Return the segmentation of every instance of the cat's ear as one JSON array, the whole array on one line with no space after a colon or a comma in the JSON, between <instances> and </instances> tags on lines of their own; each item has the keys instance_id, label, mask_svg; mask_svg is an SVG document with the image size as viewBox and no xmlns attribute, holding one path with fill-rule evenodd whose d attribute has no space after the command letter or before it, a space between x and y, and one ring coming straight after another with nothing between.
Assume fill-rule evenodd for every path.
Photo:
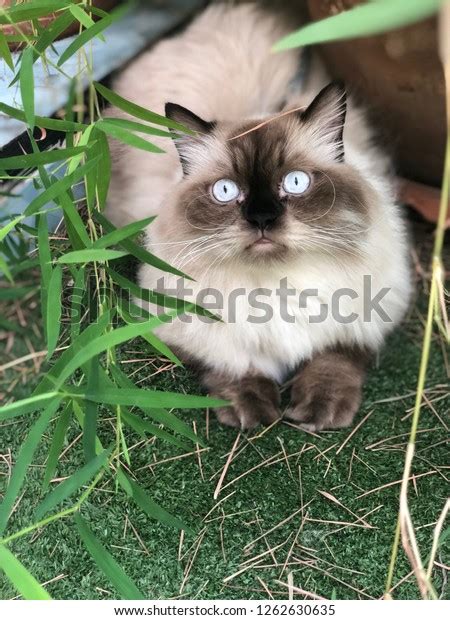
<instances>
[{"instance_id":1,"label":"cat's ear","mask_svg":"<svg viewBox=\"0 0 450 620\"><path fill-rule=\"evenodd\" d=\"M309 106L301 114L301 119L303 123L307 123L313 130L314 138L322 143L326 143L332 146L334 150L334 156L336 160L343 161L344 157L343 132L346 114L346 91L343 83L337 81L331 83L321 90Z\"/></svg>"},{"instance_id":2,"label":"cat's ear","mask_svg":"<svg viewBox=\"0 0 450 620\"><path fill-rule=\"evenodd\" d=\"M195 152L195 146L202 136L210 134L215 129L215 123L206 121L201 118L183 106L169 102L165 104L165 116L170 119L182 125L195 134L186 134L173 129L170 130L174 135L174 142L179 154L180 160L184 174L187 174L190 158Z\"/></svg>"}]
</instances>

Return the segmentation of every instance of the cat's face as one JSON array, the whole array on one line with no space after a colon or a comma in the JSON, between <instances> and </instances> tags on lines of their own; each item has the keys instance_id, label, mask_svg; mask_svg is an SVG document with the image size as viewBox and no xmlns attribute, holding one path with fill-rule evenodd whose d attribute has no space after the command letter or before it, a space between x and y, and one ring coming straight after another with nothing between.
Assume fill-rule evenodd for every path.
<instances>
[{"instance_id":1,"label":"cat's face","mask_svg":"<svg viewBox=\"0 0 450 620\"><path fill-rule=\"evenodd\" d=\"M180 239L191 242L178 254L180 267L201 259L205 265L230 260L240 260L249 265L289 259L295 254L314 251L332 254L357 255L363 230L368 227L370 194L358 173L345 163L342 140L345 112L345 92L340 86L332 84L322 91L306 110L296 111L260 122L254 121L239 126L225 124L207 123L184 108L173 104L166 105L166 115L198 132L195 136L180 136L176 141L185 176L175 191L171 207L172 228Z\"/></svg>"}]
</instances>

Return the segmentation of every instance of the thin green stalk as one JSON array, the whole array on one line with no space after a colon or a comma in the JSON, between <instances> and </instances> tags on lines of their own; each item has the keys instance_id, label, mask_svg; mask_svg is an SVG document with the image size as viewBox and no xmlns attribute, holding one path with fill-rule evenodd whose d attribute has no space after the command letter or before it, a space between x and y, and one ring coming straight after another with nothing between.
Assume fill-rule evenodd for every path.
<instances>
[{"instance_id":1,"label":"thin green stalk","mask_svg":"<svg viewBox=\"0 0 450 620\"><path fill-rule=\"evenodd\" d=\"M414 455L416 436L419 422L428 366L433 330L434 315L438 296L438 280L442 274L442 252L445 229L445 223L448 210L450 174L450 133L447 128L447 138L443 180L434 247L433 251L431 285L430 290L426 323L425 327L415 403L408 446ZM385 589L385 596L388 597L391 589L401 534L401 516L399 512L394 538ZM447 90L447 110L449 114L450 102L448 94L450 82L450 67L446 66L445 71ZM403 478L407 480L410 478L411 463L406 465Z\"/></svg>"}]
</instances>

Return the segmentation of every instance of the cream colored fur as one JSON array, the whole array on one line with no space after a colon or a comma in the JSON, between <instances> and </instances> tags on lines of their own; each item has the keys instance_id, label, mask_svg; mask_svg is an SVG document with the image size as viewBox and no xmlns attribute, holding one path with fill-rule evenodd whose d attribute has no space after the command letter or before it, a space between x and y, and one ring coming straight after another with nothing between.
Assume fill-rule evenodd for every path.
<instances>
[{"instance_id":1,"label":"cream colored fur","mask_svg":"<svg viewBox=\"0 0 450 620\"><path fill-rule=\"evenodd\" d=\"M280 380L301 361L337 343L378 349L387 334L401 319L408 304L411 288L407 256L407 241L395 200L388 159L371 144L371 136L363 114L350 105L344 132L345 162L361 172L376 197L371 226L365 231L364 256L344 261L325 253L302 254L286 266L279 263L259 268L254 264L231 262L212 265L207 255L189 262L185 269L197 281L189 284L195 292L210 286L220 290L226 299L233 290L243 287L249 291L256 288L278 289L281 278L287 277L289 285L300 291L317 287L320 297L310 300L308 309L299 310L297 298L291 297L289 312L296 316L296 324L286 323L279 315L278 301L273 292L274 317L265 324L248 323L247 315L258 315L243 296L238 298L236 323L227 324L227 311L221 312L225 322L206 324L194 315L189 325L177 320L160 328L159 336L169 344L181 347L213 368L237 376L256 370ZM250 5L234 7L213 6L207 10L180 36L164 41L142 56L123 73L115 86L122 95L161 114L166 100L181 104L207 120L241 120L267 115L279 106L297 69L297 53L272 54L269 47L287 30L283 23ZM117 172L113 177L107 214L118 226L159 212L157 223L151 226L148 249L169 262L175 261L180 250L176 243L176 222L167 222L166 206L176 195L182 175L177 153L170 141L166 139L158 142L168 153L160 156L120 147L114 154ZM324 323L310 324L307 315L322 302L330 303L331 296L337 288L352 288L361 298L348 304L347 311L359 313L358 321L348 324L337 323L331 316ZM365 322L362 304L363 275L371 275L373 292L388 286L392 290L381 304L393 321L387 324L375 316L371 322ZM145 264L140 270L139 285L153 290L164 273ZM290 106L307 105L317 93L322 77L317 73L313 90L291 95ZM175 287L175 277L165 276L165 288Z\"/></svg>"}]
</instances>

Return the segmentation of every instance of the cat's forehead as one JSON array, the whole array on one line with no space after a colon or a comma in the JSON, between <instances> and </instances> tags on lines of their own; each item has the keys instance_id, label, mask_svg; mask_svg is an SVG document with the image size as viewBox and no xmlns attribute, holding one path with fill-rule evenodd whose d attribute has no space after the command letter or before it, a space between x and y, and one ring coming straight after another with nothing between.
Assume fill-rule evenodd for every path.
<instances>
[{"instance_id":1,"label":"cat's forehead","mask_svg":"<svg viewBox=\"0 0 450 620\"><path fill-rule=\"evenodd\" d=\"M228 158L233 170L236 174L244 174L261 172L268 174L271 170L282 168L285 164L294 155L296 141L293 136L300 130L300 123L294 119L277 118L264 120L252 120L238 125L223 127L220 133L225 145Z\"/></svg>"}]
</instances>

